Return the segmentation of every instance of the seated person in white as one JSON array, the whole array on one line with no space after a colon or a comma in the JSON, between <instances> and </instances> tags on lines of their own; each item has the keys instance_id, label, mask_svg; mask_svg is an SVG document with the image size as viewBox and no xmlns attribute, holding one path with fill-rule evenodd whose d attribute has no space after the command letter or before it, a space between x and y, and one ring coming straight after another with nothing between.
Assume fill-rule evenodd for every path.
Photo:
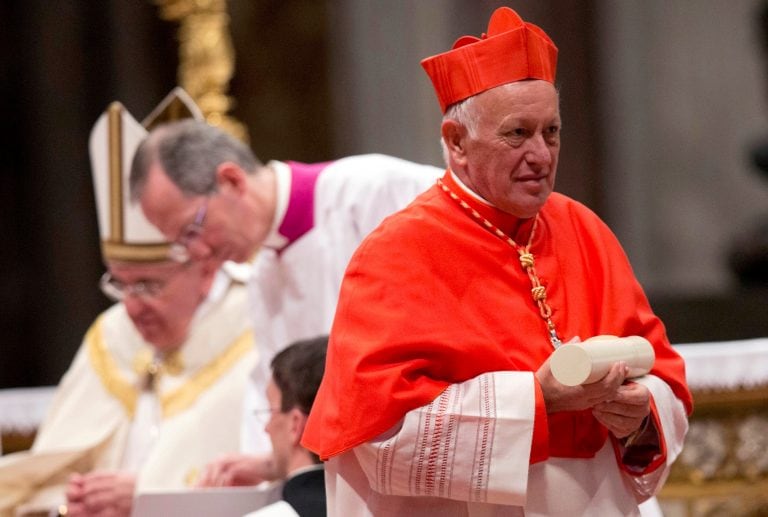
<instances>
[{"instance_id":1,"label":"seated person in white","mask_svg":"<svg viewBox=\"0 0 768 517\"><path fill-rule=\"evenodd\" d=\"M88 331L74 361L62 380L31 450L0 458L0 515L66 511L68 515L129 515L134 494L147 489L172 489L193 485L198 472L216 456L238 450L244 390L256 359L244 277L233 263L219 269L220 262L210 261L180 263L169 259L172 247L128 202L122 178L137 143L146 132L117 102L98 120L91 137L91 155L106 273L100 282L105 293L120 301L98 317ZM181 92L174 92L164 105L179 104Z\"/></svg>"}]
</instances>

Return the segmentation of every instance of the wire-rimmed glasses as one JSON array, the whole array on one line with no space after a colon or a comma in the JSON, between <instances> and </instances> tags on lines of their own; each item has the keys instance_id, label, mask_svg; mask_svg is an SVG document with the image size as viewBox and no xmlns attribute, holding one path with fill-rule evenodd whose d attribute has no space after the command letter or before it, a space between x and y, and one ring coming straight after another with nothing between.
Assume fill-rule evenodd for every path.
<instances>
[{"instance_id":1,"label":"wire-rimmed glasses","mask_svg":"<svg viewBox=\"0 0 768 517\"><path fill-rule=\"evenodd\" d=\"M180 263L184 263L190 260L191 256L189 251L189 247L191 243L202 235L208 206L208 197L205 197L203 202L196 212L193 221L183 227L175 241L170 245L169 254L169 258L174 261Z\"/></svg>"},{"instance_id":2,"label":"wire-rimmed glasses","mask_svg":"<svg viewBox=\"0 0 768 517\"><path fill-rule=\"evenodd\" d=\"M100 279L99 284L100 289L107 297L116 302L124 300L126 296L131 295L146 298L156 297L164 288L167 282L156 280L144 280L131 283L125 283L113 277L110 272L105 272Z\"/></svg>"}]
</instances>

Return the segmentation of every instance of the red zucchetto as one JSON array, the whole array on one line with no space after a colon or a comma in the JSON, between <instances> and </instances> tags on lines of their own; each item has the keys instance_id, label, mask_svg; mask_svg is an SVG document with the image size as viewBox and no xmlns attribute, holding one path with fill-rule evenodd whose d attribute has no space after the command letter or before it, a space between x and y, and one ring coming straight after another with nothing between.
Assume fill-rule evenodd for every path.
<instances>
[{"instance_id":1,"label":"red zucchetto","mask_svg":"<svg viewBox=\"0 0 768 517\"><path fill-rule=\"evenodd\" d=\"M488 32L479 38L472 36L463 36L456 41L451 50L422 60L421 64L431 79L443 113L452 104L497 86L525 79L541 79L554 84L558 49L544 31L537 26L523 21L515 11L507 7L501 7L494 12L489 22Z\"/></svg>"}]
</instances>

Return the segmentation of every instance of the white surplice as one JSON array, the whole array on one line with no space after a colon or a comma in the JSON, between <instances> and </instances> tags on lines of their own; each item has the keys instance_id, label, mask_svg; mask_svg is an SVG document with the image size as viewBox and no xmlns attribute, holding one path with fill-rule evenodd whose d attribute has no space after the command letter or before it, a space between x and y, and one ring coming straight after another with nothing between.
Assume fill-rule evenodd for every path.
<instances>
[{"instance_id":1,"label":"white surplice","mask_svg":"<svg viewBox=\"0 0 768 517\"><path fill-rule=\"evenodd\" d=\"M404 207L419 194L432 186L445 170L384 155L372 154L342 158L331 163L320 173L314 188L313 225L305 234L289 244L279 231L289 205L293 174L288 163L270 161L269 166L275 170L278 188L278 209L271 233L256 258L250 284L250 296L260 362L254 372L247 403L246 418L255 410L269 407L264 394L270 376L269 363L275 354L296 340L310 338L329 333L335 310L342 278L348 262L360 242L388 215ZM270 445L262 423L251 417L246 422L243 431L244 452L260 453L270 451Z\"/></svg>"},{"instance_id":2,"label":"white surplice","mask_svg":"<svg viewBox=\"0 0 768 517\"><path fill-rule=\"evenodd\" d=\"M584 515L606 517L639 515L638 504L658 491L665 480L671 465L681 450L687 427L685 408L662 380L650 374L636 380L649 388L657 408L667 449L666 464L642 477L629 476L619 466L610 441L591 459L554 458L529 466L534 418L534 381L532 372L491 372L462 383L451 385L432 403L409 412L400 424L380 437L330 459L326 462L326 481L329 516L360 517L417 516L421 517L486 516L567 516Z\"/></svg>"}]
</instances>

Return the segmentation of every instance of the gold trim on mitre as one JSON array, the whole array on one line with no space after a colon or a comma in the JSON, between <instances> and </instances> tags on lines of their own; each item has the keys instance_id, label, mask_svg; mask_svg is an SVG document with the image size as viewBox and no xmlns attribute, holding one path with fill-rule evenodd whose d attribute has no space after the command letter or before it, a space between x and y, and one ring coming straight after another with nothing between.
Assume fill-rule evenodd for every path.
<instances>
[{"instance_id":1,"label":"gold trim on mitre","mask_svg":"<svg viewBox=\"0 0 768 517\"><path fill-rule=\"evenodd\" d=\"M137 122L119 102L113 102L97 121L92 130L89 142L92 175L102 254L105 261L130 261L138 259L143 262L168 260L168 244L165 238L144 216L139 206L129 202L129 172L134 153L141 141L148 135L146 129ZM146 248L137 254L129 248L137 245L141 248L152 246L155 252L147 255ZM166 246L163 251L159 246Z\"/></svg>"},{"instance_id":2,"label":"gold trim on mitre","mask_svg":"<svg viewBox=\"0 0 768 517\"><path fill-rule=\"evenodd\" d=\"M163 261L168 259L170 246L168 243L156 244L128 244L117 242L102 241L101 245L102 255L110 260L130 262L156 262Z\"/></svg>"},{"instance_id":3,"label":"gold trim on mitre","mask_svg":"<svg viewBox=\"0 0 768 517\"><path fill-rule=\"evenodd\" d=\"M102 255L105 261L137 262L142 263L167 261L170 257L170 243L144 216L139 206L129 201L129 178L131 163L136 150L150 129L162 123L185 118L203 119L201 112L189 95L182 89L177 87L172 90L140 124L131 115L118 101L112 102L96 123L91 133L90 148L96 205L100 231Z\"/></svg>"},{"instance_id":4,"label":"gold trim on mitre","mask_svg":"<svg viewBox=\"0 0 768 517\"><path fill-rule=\"evenodd\" d=\"M110 219L110 237L122 240L123 232L123 208L122 185L123 164L122 123L123 106L118 102L112 102L108 108L107 114L108 120L108 129L107 133L108 143L109 179Z\"/></svg>"}]
</instances>

